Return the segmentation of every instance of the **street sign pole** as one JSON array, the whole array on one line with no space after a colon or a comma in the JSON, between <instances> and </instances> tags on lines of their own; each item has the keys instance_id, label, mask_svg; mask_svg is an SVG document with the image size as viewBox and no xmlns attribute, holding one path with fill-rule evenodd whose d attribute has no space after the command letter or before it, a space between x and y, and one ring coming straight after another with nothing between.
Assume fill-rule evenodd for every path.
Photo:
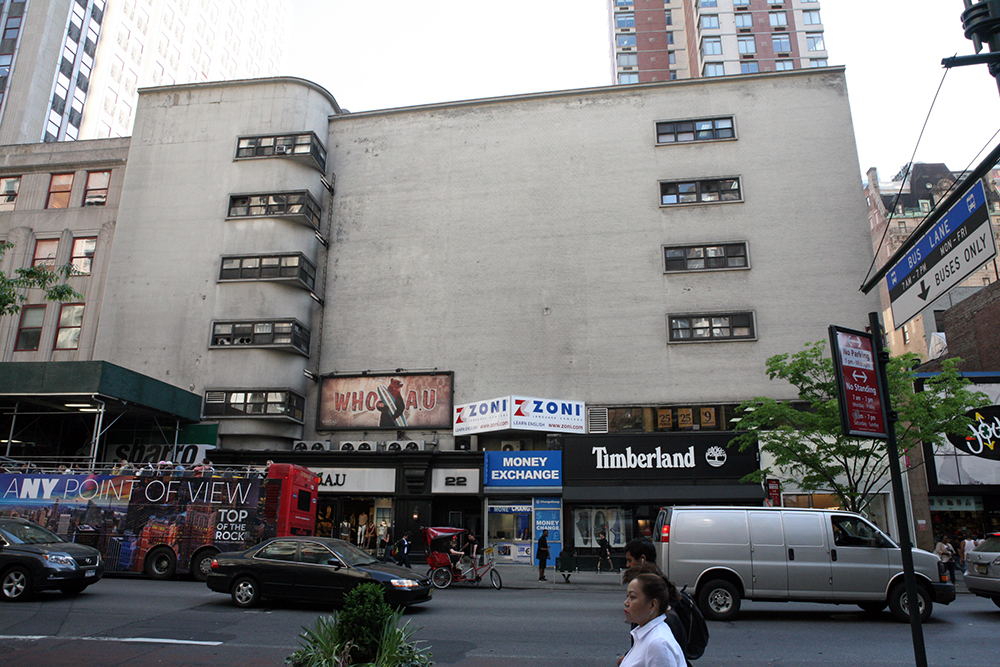
<instances>
[{"instance_id":1,"label":"street sign pole","mask_svg":"<svg viewBox=\"0 0 1000 667\"><path fill-rule=\"evenodd\" d=\"M897 526L899 535L906 593L908 606L916 667L927 667L927 660L919 609L917 587L914 570L911 541L905 509L905 502L895 430L896 415L892 410L887 373L885 366L890 355L884 350L882 332L877 312L871 312L869 316L870 327L873 337L875 360L883 402L887 416L887 447Z\"/></svg>"}]
</instances>

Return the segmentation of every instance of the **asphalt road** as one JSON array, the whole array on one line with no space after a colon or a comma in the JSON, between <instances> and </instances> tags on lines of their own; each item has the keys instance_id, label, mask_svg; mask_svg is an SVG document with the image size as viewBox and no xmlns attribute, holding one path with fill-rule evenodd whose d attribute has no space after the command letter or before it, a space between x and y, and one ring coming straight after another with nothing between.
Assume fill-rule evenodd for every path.
<instances>
[{"instance_id":1,"label":"asphalt road","mask_svg":"<svg viewBox=\"0 0 1000 667\"><path fill-rule=\"evenodd\" d=\"M236 610L227 598L193 582L108 578L76 598L50 593L26 603L0 605L0 665L70 667L239 665L243 667L279 666L296 647L299 630L330 610L321 607L271 603L251 611ZM436 664L463 667L516 664L520 667L563 665L611 667L629 643L621 609L622 591L612 586L600 588L494 589L455 588L436 592L434 601L409 611L404 618L419 629L416 637L428 641ZM909 626L892 621L887 613L869 617L855 607L802 604L746 603L740 618L730 623L709 623L712 636L707 653L695 667L750 666L914 665ZM929 664L993 667L998 663L993 646L1000 624L1000 609L989 601L964 594L949 607L937 606L924 628Z\"/></svg>"}]
</instances>

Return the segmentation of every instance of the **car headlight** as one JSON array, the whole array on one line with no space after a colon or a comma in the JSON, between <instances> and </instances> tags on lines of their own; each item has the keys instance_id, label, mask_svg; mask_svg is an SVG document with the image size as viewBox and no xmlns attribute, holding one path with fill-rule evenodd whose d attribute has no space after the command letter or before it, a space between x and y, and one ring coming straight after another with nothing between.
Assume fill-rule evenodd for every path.
<instances>
[{"instance_id":1,"label":"car headlight","mask_svg":"<svg viewBox=\"0 0 1000 667\"><path fill-rule=\"evenodd\" d=\"M76 569L76 561L70 556L65 554L49 553L43 556L47 562L59 568L65 568Z\"/></svg>"},{"instance_id":2,"label":"car headlight","mask_svg":"<svg viewBox=\"0 0 1000 667\"><path fill-rule=\"evenodd\" d=\"M393 587L400 588L412 588L419 587L419 582L411 579L394 579L390 582Z\"/></svg>"}]
</instances>

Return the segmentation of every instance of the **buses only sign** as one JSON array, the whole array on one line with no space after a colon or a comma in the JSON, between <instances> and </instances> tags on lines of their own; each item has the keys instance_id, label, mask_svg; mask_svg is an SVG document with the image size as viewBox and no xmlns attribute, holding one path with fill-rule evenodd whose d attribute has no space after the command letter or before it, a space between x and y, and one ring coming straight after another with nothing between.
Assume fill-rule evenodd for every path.
<instances>
[{"instance_id":1,"label":"buses only sign","mask_svg":"<svg viewBox=\"0 0 1000 667\"><path fill-rule=\"evenodd\" d=\"M878 364L872 334L830 326L831 343L842 425L845 435L886 439L888 435L885 402L880 389Z\"/></svg>"}]
</instances>

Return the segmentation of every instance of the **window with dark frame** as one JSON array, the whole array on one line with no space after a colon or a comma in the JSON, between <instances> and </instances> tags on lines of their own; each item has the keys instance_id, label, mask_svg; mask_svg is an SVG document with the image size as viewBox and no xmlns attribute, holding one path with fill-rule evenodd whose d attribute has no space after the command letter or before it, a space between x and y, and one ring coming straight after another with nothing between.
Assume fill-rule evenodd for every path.
<instances>
[{"instance_id":1,"label":"window with dark frame","mask_svg":"<svg viewBox=\"0 0 1000 667\"><path fill-rule=\"evenodd\" d=\"M51 174L50 182L45 209L61 209L69 207L71 193L74 175L73 173L65 173L61 174Z\"/></svg>"},{"instance_id":2,"label":"window with dark frame","mask_svg":"<svg viewBox=\"0 0 1000 667\"><path fill-rule=\"evenodd\" d=\"M101 171L88 172L83 202L83 207L94 206L106 206L111 173L110 169Z\"/></svg>"},{"instance_id":3,"label":"window with dark frame","mask_svg":"<svg viewBox=\"0 0 1000 667\"><path fill-rule=\"evenodd\" d=\"M22 307L20 319L14 351L35 351L39 349L46 305L33 305Z\"/></svg>"},{"instance_id":4,"label":"window with dark frame","mask_svg":"<svg viewBox=\"0 0 1000 667\"><path fill-rule=\"evenodd\" d=\"M668 316L669 326L669 342L701 342L747 340L751 340L755 338L753 315L751 312L736 312L732 313L715 313L705 314Z\"/></svg>"},{"instance_id":5,"label":"window with dark frame","mask_svg":"<svg viewBox=\"0 0 1000 667\"><path fill-rule=\"evenodd\" d=\"M44 266L53 271L55 267L55 260L58 248L59 239L38 239L35 244L35 248L31 267Z\"/></svg>"},{"instance_id":6,"label":"window with dark frame","mask_svg":"<svg viewBox=\"0 0 1000 667\"><path fill-rule=\"evenodd\" d=\"M90 275L92 271L92 262L96 251L97 237L86 237L82 238L74 238L71 255L71 260L76 275Z\"/></svg>"},{"instance_id":7,"label":"window with dark frame","mask_svg":"<svg viewBox=\"0 0 1000 667\"><path fill-rule=\"evenodd\" d=\"M10 211L14 210L19 189L20 181L20 176L6 177L0 178L0 212Z\"/></svg>"},{"instance_id":8,"label":"window with dark frame","mask_svg":"<svg viewBox=\"0 0 1000 667\"><path fill-rule=\"evenodd\" d=\"M53 350L73 350L78 349L82 325L82 321L85 305L80 303L61 304L57 330Z\"/></svg>"},{"instance_id":9,"label":"window with dark frame","mask_svg":"<svg viewBox=\"0 0 1000 667\"><path fill-rule=\"evenodd\" d=\"M661 182L660 186L661 206L669 206L742 201L740 187L738 178L723 178L719 179L707 179L687 181Z\"/></svg>"},{"instance_id":10,"label":"window with dark frame","mask_svg":"<svg viewBox=\"0 0 1000 667\"><path fill-rule=\"evenodd\" d=\"M664 271L668 273L679 272L743 269L749 268L746 242L704 245L664 246Z\"/></svg>"},{"instance_id":11,"label":"window with dark frame","mask_svg":"<svg viewBox=\"0 0 1000 667\"><path fill-rule=\"evenodd\" d=\"M291 191L287 192L248 194L231 196L228 212L228 218L259 217L293 217L301 219L311 226L318 229L320 222L321 208L308 191Z\"/></svg>"},{"instance_id":12,"label":"window with dark frame","mask_svg":"<svg viewBox=\"0 0 1000 667\"><path fill-rule=\"evenodd\" d=\"M291 391L279 389L259 388L255 389L225 390L206 390L203 413L205 417L220 417L290 419L300 422L303 420L305 401L304 397Z\"/></svg>"},{"instance_id":13,"label":"window with dark frame","mask_svg":"<svg viewBox=\"0 0 1000 667\"><path fill-rule=\"evenodd\" d=\"M711 141L731 139L735 138L733 116L726 117L660 122L656 123L657 144L667 144L703 141Z\"/></svg>"},{"instance_id":14,"label":"window with dark frame","mask_svg":"<svg viewBox=\"0 0 1000 667\"><path fill-rule=\"evenodd\" d=\"M283 280L297 280L310 290L315 286L316 267L300 253L287 254L240 256L222 256L219 278L220 281Z\"/></svg>"},{"instance_id":15,"label":"window with dark frame","mask_svg":"<svg viewBox=\"0 0 1000 667\"><path fill-rule=\"evenodd\" d=\"M314 132L305 133L243 137L238 138L236 159L264 157L311 157L320 171L325 171L327 152Z\"/></svg>"},{"instance_id":16,"label":"window with dark frame","mask_svg":"<svg viewBox=\"0 0 1000 667\"><path fill-rule=\"evenodd\" d=\"M305 355L309 353L311 331L295 319L282 319L280 320L246 321L215 321L212 326L211 348L247 347L266 348L279 348L293 350Z\"/></svg>"}]
</instances>

